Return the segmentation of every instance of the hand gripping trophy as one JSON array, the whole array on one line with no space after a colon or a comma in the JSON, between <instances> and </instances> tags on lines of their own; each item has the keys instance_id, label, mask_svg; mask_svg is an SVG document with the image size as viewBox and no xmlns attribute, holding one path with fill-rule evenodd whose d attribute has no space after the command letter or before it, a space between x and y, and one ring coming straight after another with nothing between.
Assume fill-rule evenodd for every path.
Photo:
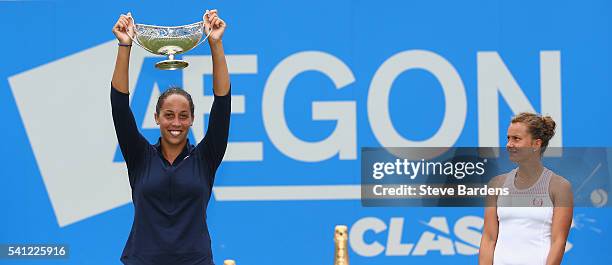
<instances>
[{"instance_id":1,"label":"hand gripping trophy","mask_svg":"<svg viewBox=\"0 0 612 265\"><path fill-rule=\"evenodd\" d=\"M208 18L209 10L206 10L202 21L196 22L188 25L178 26L161 26L141 24L136 23L132 16L132 27L128 30L128 34L134 43L151 53L158 55L164 55L168 57L167 59L156 63L155 67L162 70L174 70L186 68L190 64L183 60L179 60L175 59L175 55L184 53L196 47L207 40L212 32Z\"/></svg>"}]
</instances>

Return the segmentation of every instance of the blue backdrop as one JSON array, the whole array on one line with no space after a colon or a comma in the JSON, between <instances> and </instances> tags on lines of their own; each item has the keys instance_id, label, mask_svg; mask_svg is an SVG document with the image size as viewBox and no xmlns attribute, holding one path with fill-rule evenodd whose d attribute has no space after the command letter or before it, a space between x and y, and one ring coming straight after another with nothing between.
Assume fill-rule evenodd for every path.
<instances>
[{"instance_id":1,"label":"blue backdrop","mask_svg":"<svg viewBox=\"0 0 612 265\"><path fill-rule=\"evenodd\" d=\"M365 208L359 201L359 151L361 147L393 146L503 146L510 116L519 111L535 111L550 114L559 122L555 146L612 146L612 110L608 102L612 95L609 78L611 70L610 1L316 1L88 1L0 2L3 54L0 65L0 106L2 113L0 188L0 243L69 243L72 252L69 260L43 261L47 264L117 264L134 218L125 169L110 121L109 85L117 46L111 29L119 14L131 11L137 23L178 26L199 20L204 10L216 8L229 25L223 39L232 77L234 104L228 154L217 175L216 189L207 211L216 264L233 257L241 265L279 264L308 265L333 263L333 225L346 223L351 231L350 256L352 264L476 264L483 212L482 208ZM182 85L196 95L196 121L190 137L198 141L203 133L211 87L208 45L201 45L183 57L192 64L186 71L160 72L152 66L161 59L134 47L131 68L132 108L143 133L152 142L160 134L152 122L151 99L170 85ZM610 208L576 208L564 264L612 264ZM41 264L41 261L0 260L0 264Z\"/></svg>"}]
</instances>

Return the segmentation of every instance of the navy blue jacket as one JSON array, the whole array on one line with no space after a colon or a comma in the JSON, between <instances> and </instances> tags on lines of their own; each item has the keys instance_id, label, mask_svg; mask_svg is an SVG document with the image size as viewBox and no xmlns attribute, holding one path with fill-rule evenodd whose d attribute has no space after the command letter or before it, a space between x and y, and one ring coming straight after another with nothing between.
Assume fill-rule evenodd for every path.
<instances>
[{"instance_id":1,"label":"navy blue jacket","mask_svg":"<svg viewBox=\"0 0 612 265\"><path fill-rule=\"evenodd\" d=\"M129 105L129 96L116 90L111 84L111 100L113 120L120 148L127 165L135 212L131 231L121 257L122 263L132 265L209 265L213 264L210 238L206 221L206 210L211 194L215 173L222 160L227 146L231 105L230 93L224 96L215 96L209 119L207 131L203 140L195 147L189 143L171 165L162 155L159 141L152 146L140 133Z\"/></svg>"}]
</instances>

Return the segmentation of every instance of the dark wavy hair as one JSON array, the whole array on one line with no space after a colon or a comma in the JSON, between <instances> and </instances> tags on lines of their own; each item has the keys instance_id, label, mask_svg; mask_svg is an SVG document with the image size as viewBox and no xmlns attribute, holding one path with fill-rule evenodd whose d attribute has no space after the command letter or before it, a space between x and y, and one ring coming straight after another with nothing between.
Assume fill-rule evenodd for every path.
<instances>
[{"instance_id":1,"label":"dark wavy hair","mask_svg":"<svg viewBox=\"0 0 612 265\"><path fill-rule=\"evenodd\" d=\"M191 95L180 87L178 86L171 86L161 94L158 98L156 105L156 113L159 114L161 107L168 96L175 94L183 96L188 100L190 107L191 116L194 117L194 104Z\"/></svg>"}]
</instances>

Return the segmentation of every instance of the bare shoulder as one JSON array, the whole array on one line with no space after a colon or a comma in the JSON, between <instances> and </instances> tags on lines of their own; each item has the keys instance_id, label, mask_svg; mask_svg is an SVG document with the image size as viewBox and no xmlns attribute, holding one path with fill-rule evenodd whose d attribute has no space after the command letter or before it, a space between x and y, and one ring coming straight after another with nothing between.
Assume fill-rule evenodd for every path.
<instances>
[{"instance_id":1,"label":"bare shoulder","mask_svg":"<svg viewBox=\"0 0 612 265\"><path fill-rule=\"evenodd\" d=\"M508 174L502 174L494 177L489 181L488 185L493 188L495 188L502 187L506 179L507 175Z\"/></svg>"},{"instance_id":2,"label":"bare shoulder","mask_svg":"<svg viewBox=\"0 0 612 265\"><path fill-rule=\"evenodd\" d=\"M571 183L567 179L562 176L553 173L551 177L550 182L549 189L551 197L555 206L569 206L573 205L573 196Z\"/></svg>"},{"instance_id":3,"label":"bare shoulder","mask_svg":"<svg viewBox=\"0 0 612 265\"><path fill-rule=\"evenodd\" d=\"M572 188L571 183L565 178L562 176L558 175L554 172L551 177L550 184L550 190L552 191L563 192L563 193L570 192L571 194Z\"/></svg>"},{"instance_id":4,"label":"bare shoulder","mask_svg":"<svg viewBox=\"0 0 612 265\"><path fill-rule=\"evenodd\" d=\"M496 216L496 210L490 211L489 208L496 209L497 205L497 195L488 195L490 196L486 196L485 201L485 215L489 215L494 214L492 215ZM506 174L501 174L503 175L498 175L492 178L486 185L490 188L502 188L506 178Z\"/></svg>"}]
</instances>

